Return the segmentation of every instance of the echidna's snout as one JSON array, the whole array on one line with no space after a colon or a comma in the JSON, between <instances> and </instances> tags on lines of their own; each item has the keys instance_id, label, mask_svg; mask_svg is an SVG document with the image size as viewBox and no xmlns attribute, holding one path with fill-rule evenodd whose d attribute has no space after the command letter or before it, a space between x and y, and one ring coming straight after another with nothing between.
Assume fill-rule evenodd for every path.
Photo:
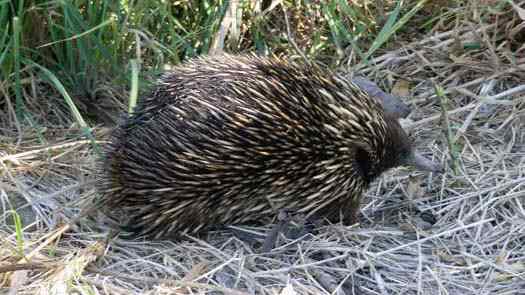
<instances>
[{"instance_id":1,"label":"echidna's snout","mask_svg":"<svg viewBox=\"0 0 525 295\"><path fill-rule=\"evenodd\" d=\"M352 82L354 83L367 93L370 96L376 99L383 107L385 112L394 117L401 118L406 118L410 114L411 110L410 106L403 102L401 98L385 92L381 89L376 84L371 81L364 78L364 77L357 76L352 78Z\"/></svg>"},{"instance_id":2,"label":"echidna's snout","mask_svg":"<svg viewBox=\"0 0 525 295\"><path fill-rule=\"evenodd\" d=\"M412 166L419 170L424 171L440 173L444 173L444 167L440 163L432 161L421 155L415 151L413 151L404 159L403 160L403 164L407 166Z\"/></svg>"}]
</instances>

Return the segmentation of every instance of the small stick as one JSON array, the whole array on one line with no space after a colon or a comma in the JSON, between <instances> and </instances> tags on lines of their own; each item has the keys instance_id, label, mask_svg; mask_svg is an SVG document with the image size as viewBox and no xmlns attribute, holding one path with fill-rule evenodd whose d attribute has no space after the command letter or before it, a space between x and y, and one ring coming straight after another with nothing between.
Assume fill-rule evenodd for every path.
<instances>
[{"instance_id":1,"label":"small stick","mask_svg":"<svg viewBox=\"0 0 525 295\"><path fill-rule=\"evenodd\" d=\"M429 117L410 123L405 124L402 126L408 130L416 129L415 128L428 123L440 119L441 115L439 114L437 115L433 115ZM455 114L464 112L474 108L476 105L476 103L471 103L467 105L447 112L447 115L453 115Z\"/></svg>"},{"instance_id":2,"label":"small stick","mask_svg":"<svg viewBox=\"0 0 525 295\"><path fill-rule=\"evenodd\" d=\"M0 273L4 273L9 272L24 270L48 269L58 266L54 263L14 263L16 264L12 264L1 266L0 267Z\"/></svg>"},{"instance_id":3,"label":"small stick","mask_svg":"<svg viewBox=\"0 0 525 295\"><path fill-rule=\"evenodd\" d=\"M454 137L451 130L450 123L447 110L447 98L444 93L444 89L435 82L433 81L435 92L440 100L441 111L442 121L442 128L446 138L449 150L449 153L452 161L451 162L452 169L455 175L459 175L459 156L456 147Z\"/></svg>"},{"instance_id":4,"label":"small stick","mask_svg":"<svg viewBox=\"0 0 525 295\"><path fill-rule=\"evenodd\" d=\"M78 141L65 143L46 147L41 149L32 150L15 154L10 154L0 157L0 162L3 162L9 160L9 161L14 163L18 163L18 160L23 159L28 159L28 157L32 156L39 153L44 152L52 151L58 149L66 148L72 146L79 145L88 144L92 141L90 140L80 140Z\"/></svg>"}]
</instances>

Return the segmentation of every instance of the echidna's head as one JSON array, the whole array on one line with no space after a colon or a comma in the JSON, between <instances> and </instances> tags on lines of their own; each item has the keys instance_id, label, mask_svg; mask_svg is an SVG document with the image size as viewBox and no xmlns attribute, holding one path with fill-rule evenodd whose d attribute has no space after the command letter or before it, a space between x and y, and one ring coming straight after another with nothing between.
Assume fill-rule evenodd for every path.
<instances>
[{"instance_id":1,"label":"echidna's head","mask_svg":"<svg viewBox=\"0 0 525 295\"><path fill-rule=\"evenodd\" d=\"M422 171L437 172L442 172L443 168L441 164L433 162L418 154L415 149L410 138L400 125L396 117L389 114L385 114L386 131L385 140L381 147L382 151L376 151L379 153L372 155L364 149L358 149L356 153L356 162L359 168L361 175L369 182L373 180L382 173L392 168L403 166L412 166Z\"/></svg>"},{"instance_id":2,"label":"echidna's head","mask_svg":"<svg viewBox=\"0 0 525 295\"><path fill-rule=\"evenodd\" d=\"M416 151L412 143L413 141L403 129L396 118L386 114L385 117L388 126L387 131L388 135L386 137L384 158L380 161L381 165L378 168L384 171L393 168L400 166L412 166L421 171L438 172L443 172L443 166L436 162L431 161L420 155Z\"/></svg>"}]
</instances>

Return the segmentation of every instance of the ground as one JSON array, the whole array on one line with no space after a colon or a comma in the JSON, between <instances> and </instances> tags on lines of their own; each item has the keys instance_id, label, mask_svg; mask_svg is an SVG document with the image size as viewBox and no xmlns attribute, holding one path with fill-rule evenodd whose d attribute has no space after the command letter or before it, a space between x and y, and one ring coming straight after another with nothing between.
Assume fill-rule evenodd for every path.
<instances>
[{"instance_id":1,"label":"ground","mask_svg":"<svg viewBox=\"0 0 525 295\"><path fill-rule=\"evenodd\" d=\"M47 127L43 130L2 135L0 197L3 212L0 229L0 290L20 294L186 294L413 294L525 294L525 85L525 47L523 43L523 19L517 14L504 22L497 18L485 23L464 23L451 30L434 34L413 42L401 44L366 63L355 66L349 70L369 77L383 88L401 96L412 108L412 113L401 123L411 134L418 150L447 166L444 174L429 174L401 168L385 173L366 193L359 225L322 224L311 234L298 240L291 240L281 237L271 253L259 254L259 244L251 244L226 231L211 233L207 239L180 242L132 240L108 238L108 230L96 214L78 220L74 220L96 194L93 184L97 155L89 140L79 139L80 129ZM94 128L95 138L103 145L107 128ZM270 228L243 228L263 235ZM8 208L16 208L18 215L11 214ZM435 217L435 224L427 222L429 216ZM41 145L41 138L52 144Z\"/></svg>"}]
</instances>

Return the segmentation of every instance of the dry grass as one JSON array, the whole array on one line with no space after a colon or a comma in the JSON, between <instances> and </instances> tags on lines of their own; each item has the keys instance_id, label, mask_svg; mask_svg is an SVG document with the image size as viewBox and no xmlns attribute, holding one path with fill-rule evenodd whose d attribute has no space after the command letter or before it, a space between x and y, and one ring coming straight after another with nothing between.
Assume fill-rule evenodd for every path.
<instances>
[{"instance_id":1,"label":"dry grass","mask_svg":"<svg viewBox=\"0 0 525 295\"><path fill-rule=\"evenodd\" d=\"M369 65L357 65L354 69L401 92L409 90L413 112L402 124L412 132L419 149L433 154L437 160L448 163L452 153L457 153L456 167L449 167L444 175L409 174L404 168L389 172L374 184L367 194L360 226L325 225L316 229L316 233L295 241L280 239L277 247L269 254L258 254L258 248L235 237L231 231L210 233L209 239L180 242L152 242L114 238L107 240L108 229L94 217L71 222L95 193L91 182L95 156L89 141L79 139L80 131L72 129L61 130L51 129L2 135L0 157L0 203L4 213L0 222L0 291L10 294L142 294L200 294L209 292L229 294L300 294L525 294L525 132L525 49L524 20L516 13L506 12L486 23L462 21L454 30L439 33L376 58ZM438 222L430 226L415 211L434 215ZM22 228L15 229L11 208L16 208ZM446 112L449 125L441 125L442 109ZM269 228L246 228L263 235ZM437 96L434 89L442 90Z\"/></svg>"}]
</instances>

